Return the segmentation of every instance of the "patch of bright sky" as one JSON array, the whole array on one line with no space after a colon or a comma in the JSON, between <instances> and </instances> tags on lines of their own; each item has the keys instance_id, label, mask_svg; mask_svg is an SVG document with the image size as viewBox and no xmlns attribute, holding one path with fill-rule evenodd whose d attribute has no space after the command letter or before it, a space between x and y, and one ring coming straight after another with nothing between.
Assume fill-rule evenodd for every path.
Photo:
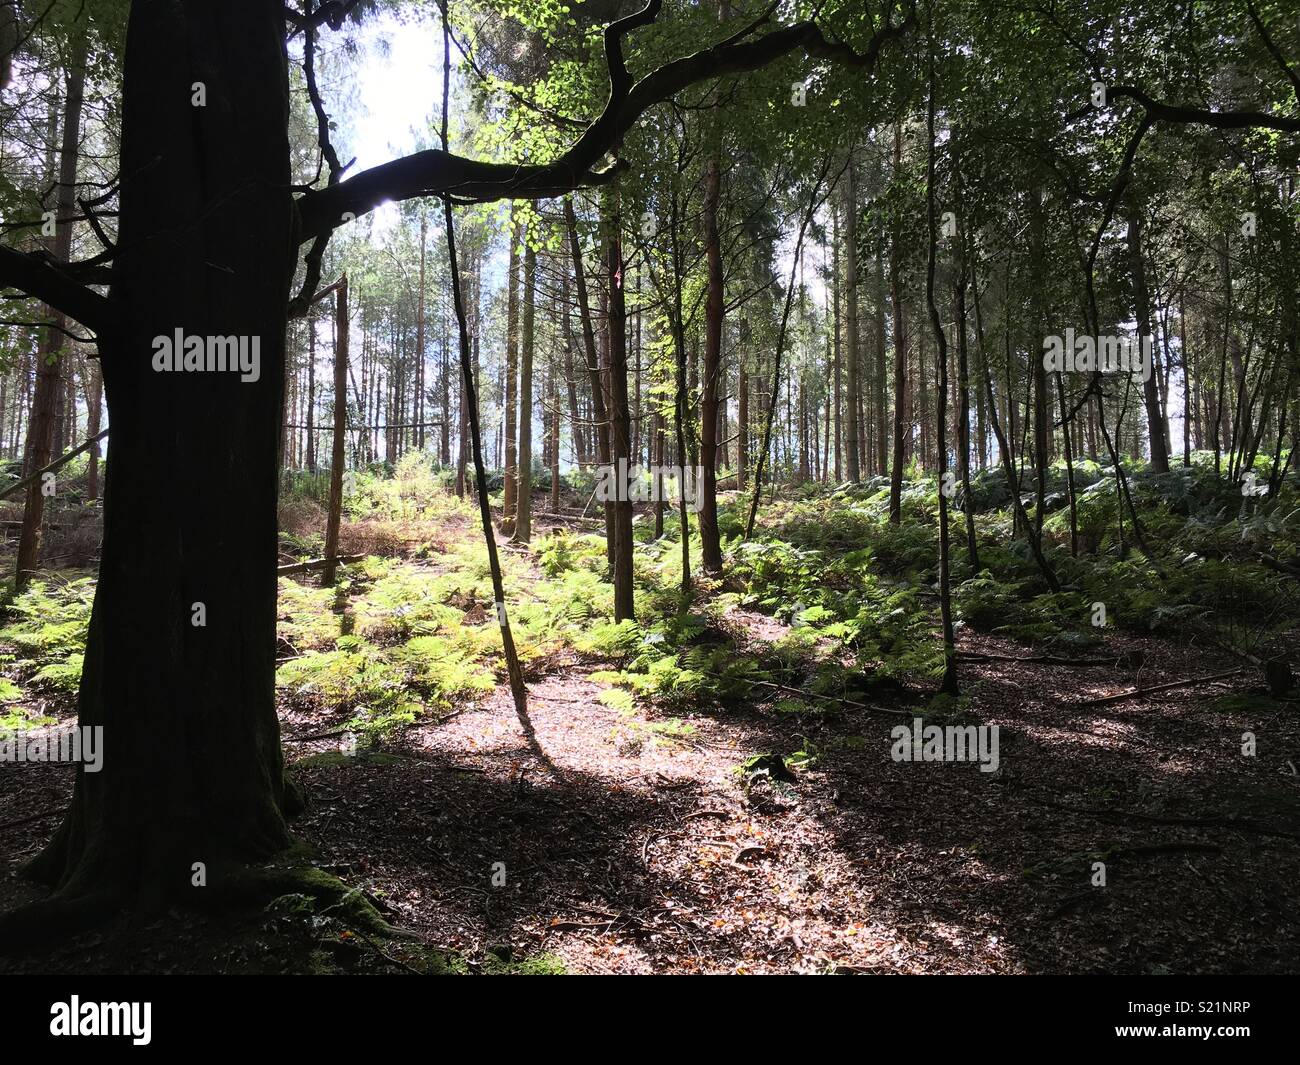
<instances>
[{"instance_id":1,"label":"patch of bright sky","mask_svg":"<svg viewBox=\"0 0 1300 1065\"><path fill-rule=\"evenodd\" d=\"M338 138L342 160L357 157L350 175L438 143L437 131L441 116L443 55L441 23L434 17L408 16L399 21L391 12L367 20L354 36L358 55L352 59L352 94L346 102L346 115ZM370 240L377 247L387 242L398 222L399 209L388 201L372 212ZM457 150L457 100L464 87L455 68L461 56L453 47L451 80L452 108L451 134L453 151ZM490 292L504 282L505 258L494 248L486 265L485 287Z\"/></svg>"},{"instance_id":2,"label":"patch of bright sky","mask_svg":"<svg viewBox=\"0 0 1300 1065\"><path fill-rule=\"evenodd\" d=\"M440 116L442 87L442 38L440 25L432 19L398 19L387 13L366 21L355 37L358 51L355 81L356 95L348 129L346 149L339 152L344 160L356 156L352 174L436 143L436 127ZM378 243L396 223L399 214L395 205L387 202L375 211L373 237Z\"/></svg>"}]
</instances>

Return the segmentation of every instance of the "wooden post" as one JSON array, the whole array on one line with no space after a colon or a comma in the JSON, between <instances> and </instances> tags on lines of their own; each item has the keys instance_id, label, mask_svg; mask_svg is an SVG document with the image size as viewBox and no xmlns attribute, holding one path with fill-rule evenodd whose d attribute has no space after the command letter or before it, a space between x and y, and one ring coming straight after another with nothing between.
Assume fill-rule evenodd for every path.
<instances>
[{"instance_id":1,"label":"wooden post","mask_svg":"<svg viewBox=\"0 0 1300 1065\"><path fill-rule=\"evenodd\" d=\"M334 419L329 506L327 520L325 556L328 561L323 570L322 586L329 587L335 583L341 515L345 453L348 357L348 280L345 272L335 291L336 330L334 388Z\"/></svg>"}]
</instances>

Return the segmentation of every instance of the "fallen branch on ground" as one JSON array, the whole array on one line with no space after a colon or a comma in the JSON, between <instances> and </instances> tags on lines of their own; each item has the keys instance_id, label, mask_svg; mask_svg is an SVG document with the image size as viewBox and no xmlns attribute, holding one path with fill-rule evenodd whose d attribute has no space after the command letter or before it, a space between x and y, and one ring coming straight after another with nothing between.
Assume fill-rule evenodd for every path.
<instances>
[{"instance_id":1,"label":"fallen branch on ground","mask_svg":"<svg viewBox=\"0 0 1300 1065\"><path fill-rule=\"evenodd\" d=\"M326 739L344 735L353 730L345 728L340 728L324 732L300 736L284 736L284 742L306 742Z\"/></svg>"},{"instance_id":2,"label":"fallen branch on ground","mask_svg":"<svg viewBox=\"0 0 1300 1065\"><path fill-rule=\"evenodd\" d=\"M1078 708L1105 705L1149 694L1222 679L1244 673L1243 667L1220 673L1176 681L1144 688L1137 688L1114 695L1085 701L1075 704Z\"/></svg>"},{"instance_id":3,"label":"fallen branch on ground","mask_svg":"<svg viewBox=\"0 0 1300 1065\"><path fill-rule=\"evenodd\" d=\"M1048 655L1032 656L1020 656L975 652L966 652L958 651L956 660L973 662L990 661L1044 664L1071 667L1115 666L1122 661L1121 657L1085 659L1071 659Z\"/></svg>"},{"instance_id":4,"label":"fallen branch on ground","mask_svg":"<svg viewBox=\"0 0 1300 1065\"><path fill-rule=\"evenodd\" d=\"M294 563L277 567L277 577L298 572L304 572L321 568L330 563L339 564L349 564L361 561L365 556L361 554L353 555L340 555L329 558L323 558Z\"/></svg>"},{"instance_id":5,"label":"fallen branch on ground","mask_svg":"<svg viewBox=\"0 0 1300 1065\"><path fill-rule=\"evenodd\" d=\"M754 686L764 687L805 698L816 699L844 704L855 708L909 718L926 716L922 712L880 707L851 700L844 697L826 695L814 693L773 682L763 681L753 681Z\"/></svg>"}]
</instances>

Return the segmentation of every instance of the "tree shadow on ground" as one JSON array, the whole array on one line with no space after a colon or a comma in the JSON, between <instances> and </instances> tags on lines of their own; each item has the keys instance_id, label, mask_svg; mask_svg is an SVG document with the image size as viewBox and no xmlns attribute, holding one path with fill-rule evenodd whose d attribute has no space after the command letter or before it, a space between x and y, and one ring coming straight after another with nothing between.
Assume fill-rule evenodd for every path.
<instances>
[{"instance_id":1,"label":"tree shadow on ground","mask_svg":"<svg viewBox=\"0 0 1300 1065\"><path fill-rule=\"evenodd\" d=\"M1300 942L1300 842L1300 790L1278 771L1300 748L1300 721L1281 703L1222 704L1218 692L1171 692L1153 701L1080 708L1085 689L1125 687L1133 678L984 662L962 669L970 720L1000 726L999 772L982 774L976 765L894 762L890 729L906 719L821 704L805 713L784 712L775 702L701 708L687 718L696 731L649 753L612 735L629 721L566 677L557 689L537 685L532 711L539 741L557 763L554 775L537 764L506 697L442 725L379 752L300 759L292 769L310 799L293 830L313 847L318 864L370 896L390 920L466 960L557 952L575 969L604 971L1087 972L1293 972ZM146 930L110 930L22 963L16 971L313 971L323 944L332 958L346 929L305 932L303 922L255 911L233 919L175 913ZM57 803L69 774L33 768L0 807L0 821L33 812L36 803ZM749 755L774 752L798 766L791 781L747 780L737 770ZM367 958L376 971L425 970L406 947L391 944ZM1210 669L1198 651L1165 646L1162 677ZM36 851L57 820L26 824L9 852L16 859ZM647 708L638 727L656 744L661 717ZM1260 738L1257 758L1239 754L1245 730ZM1106 864L1106 886L1092 884L1097 861ZM4 880L6 905L17 887Z\"/></svg>"}]
</instances>

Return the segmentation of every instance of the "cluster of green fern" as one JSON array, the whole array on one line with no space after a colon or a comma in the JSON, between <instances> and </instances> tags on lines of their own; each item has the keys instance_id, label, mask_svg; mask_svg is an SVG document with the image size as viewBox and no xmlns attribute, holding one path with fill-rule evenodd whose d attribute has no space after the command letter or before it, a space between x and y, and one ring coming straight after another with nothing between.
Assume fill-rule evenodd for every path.
<instances>
[{"instance_id":1,"label":"cluster of green fern","mask_svg":"<svg viewBox=\"0 0 1300 1065\"><path fill-rule=\"evenodd\" d=\"M11 600L6 607L8 622L0 631L0 711L0 730L45 724L53 720L40 708L70 710L80 683L86 638L96 582L89 577L70 580L42 580L32 582L25 591Z\"/></svg>"}]
</instances>

